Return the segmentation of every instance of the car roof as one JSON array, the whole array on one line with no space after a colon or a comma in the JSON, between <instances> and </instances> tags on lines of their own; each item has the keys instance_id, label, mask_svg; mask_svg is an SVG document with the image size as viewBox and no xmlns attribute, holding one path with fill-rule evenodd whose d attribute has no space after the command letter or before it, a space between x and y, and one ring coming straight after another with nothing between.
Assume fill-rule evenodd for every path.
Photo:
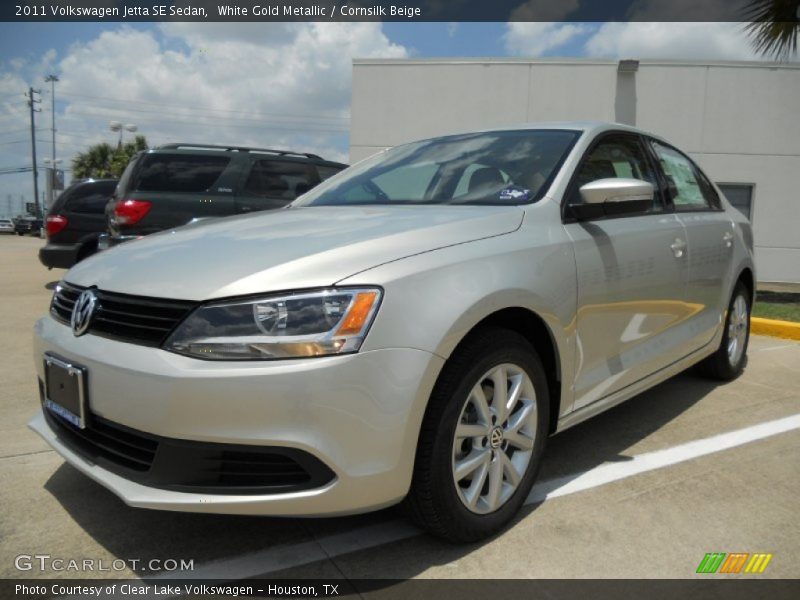
<instances>
[{"instance_id":1,"label":"car roof","mask_svg":"<svg viewBox=\"0 0 800 600\"><path fill-rule=\"evenodd\" d=\"M457 132L455 135L462 133L486 133L494 131L544 130L569 130L582 132L594 135L608 131L625 131L653 137L657 139L662 139L661 137L648 131L626 124L602 121L584 120L586 121L577 120L573 121L564 121L530 122L506 125L494 127L478 130Z\"/></svg>"},{"instance_id":2,"label":"car roof","mask_svg":"<svg viewBox=\"0 0 800 600\"><path fill-rule=\"evenodd\" d=\"M200 144L180 142L166 144L154 147L142 152L142 155L166 152L182 154L193 154L216 155L223 153L248 153L256 155L266 155L277 158L298 159L346 167L347 165L326 159L316 154L282 149L265 148L229 145L207 144Z\"/></svg>"}]
</instances>

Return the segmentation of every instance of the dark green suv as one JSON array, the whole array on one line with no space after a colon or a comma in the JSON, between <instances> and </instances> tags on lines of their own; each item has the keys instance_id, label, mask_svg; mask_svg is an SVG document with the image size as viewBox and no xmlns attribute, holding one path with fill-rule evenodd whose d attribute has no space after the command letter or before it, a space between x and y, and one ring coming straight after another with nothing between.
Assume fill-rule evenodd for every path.
<instances>
[{"instance_id":1,"label":"dark green suv","mask_svg":"<svg viewBox=\"0 0 800 600\"><path fill-rule=\"evenodd\" d=\"M164 145L138 154L130 161L106 209L110 238L100 242L108 245L186 224L193 220L281 208L322 181L348 166L327 160L313 154L258 148L184 144Z\"/></svg>"}]
</instances>

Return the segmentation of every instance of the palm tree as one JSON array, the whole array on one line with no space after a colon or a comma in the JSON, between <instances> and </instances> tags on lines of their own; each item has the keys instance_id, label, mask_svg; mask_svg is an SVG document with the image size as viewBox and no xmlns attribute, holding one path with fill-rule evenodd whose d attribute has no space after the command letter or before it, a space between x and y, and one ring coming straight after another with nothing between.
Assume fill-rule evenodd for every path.
<instances>
[{"instance_id":1,"label":"palm tree","mask_svg":"<svg viewBox=\"0 0 800 600\"><path fill-rule=\"evenodd\" d=\"M777 60L787 60L796 54L800 27L800 0L750 0L745 11L745 19L749 22L745 27L751 37L751 42L754 48L758 53L773 57Z\"/></svg>"},{"instance_id":2,"label":"palm tree","mask_svg":"<svg viewBox=\"0 0 800 600\"><path fill-rule=\"evenodd\" d=\"M108 143L100 143L92 146L84 152L78 154L73 160L73 176L76 178L106 178L110 176L112 172L111 164L113 156L115 152L114 148Z\"/></svg>"},{"instance_id":3,"label":"palm tree","mask_svg":"<svg viewBox=\"0 0 800 600\"><path fill-rule=\"evenodd\" d=\"M148 146L145 136L141 135L137 135L132 142L128 142L116 150L112 163L112 171L114 177L120 177L131 158L140 151L147 150Z\"/></svg>"},{"instance_id":4,"label":"palm tree","mask_svg":"<svg viewBox=\"0 0 800 600\"><path fill-rule=\"evenodd\" d=\"M119 178L131 158L138 152L148 148L145 136L138 135L132 142L125 143L121 148L115 148L107 143L96 144L90 147L84 152L79 153L74 157L72 162L74 179L89 178Z\"/></svg>"}]
</instances>

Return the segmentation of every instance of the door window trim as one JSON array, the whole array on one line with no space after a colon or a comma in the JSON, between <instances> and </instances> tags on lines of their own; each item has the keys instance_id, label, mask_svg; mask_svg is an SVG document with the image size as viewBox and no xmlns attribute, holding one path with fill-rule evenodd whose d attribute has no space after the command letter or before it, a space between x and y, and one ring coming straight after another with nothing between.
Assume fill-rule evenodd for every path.
<instances>
[{"instance_id":1,"label":"door window trim","mask_svg":"<svg viewBox=\"0 0 800 600\"><path fill-rule=\"evenodd\" d=\"M662 182L661 172L655 163L651 148L644 136L637 132L621 130L609 130L598 134L584 152L572 173L561 202L561 216L562 224L567 224L581 222L590 222L624 218L636 218L660 215L672 212L672 203L667 201L668 197ZM662 209L656 212L608 215L603 215L586 219L580 221L568 215L567 210L570 198L575 191L578 173L590 155L606 138L619 136L634 138L640 147L645 160L653 172L658 183L655 187L654 193L659 199Z\"/></svg>"}]
</instances>

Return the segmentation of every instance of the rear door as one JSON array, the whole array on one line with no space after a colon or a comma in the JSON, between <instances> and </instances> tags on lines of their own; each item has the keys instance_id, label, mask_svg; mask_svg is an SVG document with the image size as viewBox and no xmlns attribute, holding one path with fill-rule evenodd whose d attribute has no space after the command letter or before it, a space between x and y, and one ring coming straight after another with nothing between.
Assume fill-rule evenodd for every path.
<instances>
[{"instance_id":1,"label":"rear door","mask_svg":"<svg viewBox=\"0 0 800 600\"><path fill-rule=\"evenodd\" d=\"M579 408L614 393L664 367L685 354L688 334L679 329L687 314L685 299L688 266L684 254L676 250L676 243L685 243L684 227L666 205L662 193L658 190L652 209L646 214L620 215L576 222L565 221L565 229L574 242L577 273L578 307L576 326L576 372L574 384L575 408ZM566 197L567 203L580 202L579 186L598 179L631 177L647 181L660 190L656 168L640 136L629 133L604 134L590 147L576 171Z\"/></svg>"},{"instance_id":2,"label":"rear door","mask_svg":"<svg viewBox=\"0 0 800 600\"><path fill-rule=\"evenodd\" d=\"M730 218L722 209L720 199L710 182L690 158L673 147L652 139L651 144L666 182L672 204L676 213L686 230L688 246L686 250L688 261L687 303L691 310L688 326L691 333L693 350L699 348L711 341L720 324L728 305L733 273L733 226Z\"/></svg>"},{"instance_id":3,"label":"rear door","mask_svg":"<svg viewBox=\"0 0 800 600\"><path fill-rule=\"evenodd\" d=\"M146 200L152 203L152 207L145 217L133 227L137 234L146 234L185 224L194 219L229 215L235 212L234 191L237 172L234 160L240 157L235 153L216 151L178 151L145 153L137 163L131 174L124 199Z\"/></svg>"},{"instance_id":4,"label":"rear door","mask_svg":"<svg viewBox=\"0 0 800 600\"><path fill-rule=\"evenodd\" d=\"M311 189L333 173L333 168L322 165L319 167L312 162L300 160L282 159L251 153L247 170L242 178L236 198L236 211L242 213L281 208Z\"/></svg>"}]
</instances>

